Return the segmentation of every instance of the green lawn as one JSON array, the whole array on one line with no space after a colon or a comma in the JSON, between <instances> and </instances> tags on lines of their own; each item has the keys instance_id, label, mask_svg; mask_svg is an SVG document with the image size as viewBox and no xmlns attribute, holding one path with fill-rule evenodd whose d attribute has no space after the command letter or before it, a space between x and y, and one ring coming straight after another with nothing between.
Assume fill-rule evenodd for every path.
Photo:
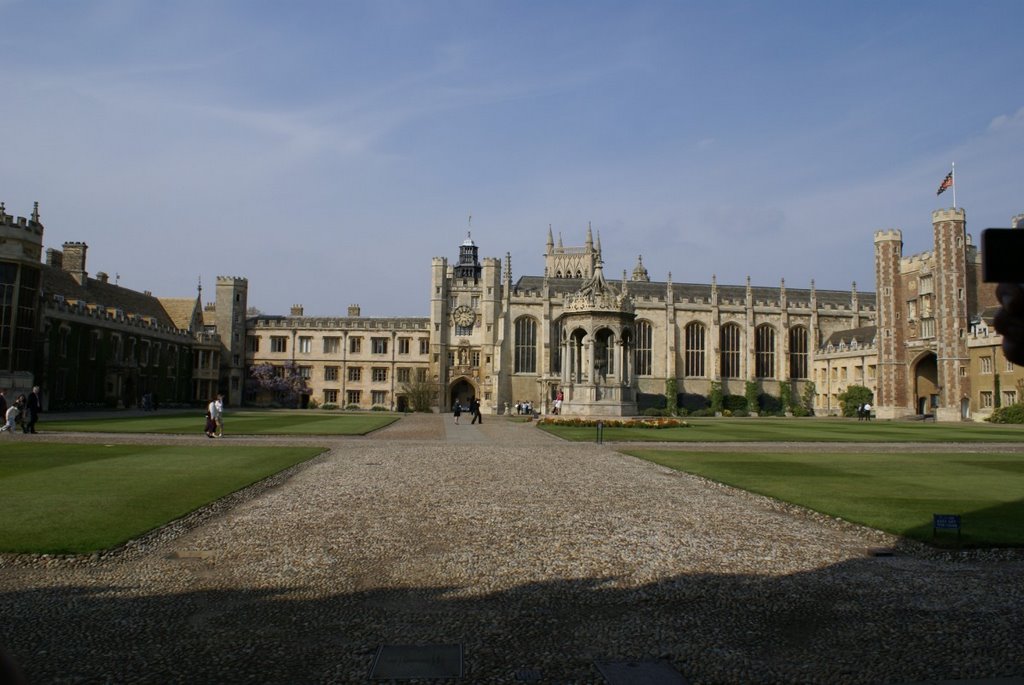
<instances>
[{"instance_id":1,"label":"green lawn","mask_svg":"<svg viewBox=\"0 0 1024 685\"><path fill-rule=\"evenodd\" d=\"M209 503L320 453L321 448L231 446L223 443L195 446L81 445L7 442L0 453L0 551L23 553L85 553L114 547Z\"/></svg>"},{"instance_id":2,"label":"green lawn","mask_svg":"<svg viewBox=\"0 0 1024 685\"><path fill-rule=\"evenodd\" d=\"M299 411L247 410L226 412L224 419L225 435L280 435L293 434L316 435L363 435L398 421L401 415L381 412L347 413L320 411ZM203 434L205 421L203 409L190 414L154 412L148 415L120 418L92 418L81 420L60 420L44 414L38 426L41 432L60 431L89 432Z\"/></svg>"},{"instance_id":3,"label":"green lawn","mask_svg":"<svg viewBox=\"0 0 1024 685\"><path fill-rule=\"evenodd\" d=\"M805 442L1024 442L1024 426L981 423L949 423L886 421L859 422L853 419L722 418L686 419L690 427L659 429L605 427L603 439L609 442L726 442L730 441ZM596 429L592 427L583 428L542 425L542 429L569 441L595 441Z\"/></svg>"},{"instance_id":4,"label":"green lawn","mask_svg":"<svg viewBox=\"0 0 1024 685\"><path fill-rule=\"evenodd\" d=\"M698 452L630 448L626 453L663 465L885 531L928 542L933 541L932 514L958 514L962 516L962 544L969 546L1024 546L1024 454L986 453L884 453L833 453L825 450L808 453ZM939 532L938 544L956 544L956 534Z\"/></svg>"}]
</instances>

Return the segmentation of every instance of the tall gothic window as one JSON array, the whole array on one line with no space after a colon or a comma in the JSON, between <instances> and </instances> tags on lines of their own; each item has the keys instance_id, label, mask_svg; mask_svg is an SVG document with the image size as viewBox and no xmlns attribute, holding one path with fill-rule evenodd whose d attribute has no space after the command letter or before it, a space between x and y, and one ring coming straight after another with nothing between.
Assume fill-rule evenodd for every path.
<instances>
[{"instance_id":1,"label":"tall gothic window","mask_svg":"<svg viewBox=\"0 0 1024 685\"><path fill-rule=\"evenodd\" d=\"M755 328L755 377L760 378L774 378L776 374L775 369L775 349L776 343L775 330L771 325L764 324Z\"/></svg>"},{"instance_id":2,"label":"tall gothic window","mask_svg":"<svg viewBox=\"0 0 1024 685\"><path fill-rule=\"evenodd\" d=\"M698 322L692 322L685 327L685 349L684 370L685 376L692 376L701 377L705 376L705 326Z\"/></svg>"},{"instance_id":3,"label":"tall gothic window","mask_svg":"<svg viewBox=\"0 0 1024 685\"><path fill-rule=\"evenodd\" d=\"M789 332L789 351L790 377L794 379L804 379L808 378L808 332L806 328L802 326L793 326Z\"/></svg>"},{"instance_id":4,"label":"tall gothic window","mask_svg":"<svg viewBox=\"0 0 1024 685\"><path fill-rule=\"evenodd\" d=\"M646 321L639 321L636 325L637 338L636 345L636 375L652 375L652 327L650 323Z\"/></svg>"},{"instance_id":5,"label":"tall gothic window","mask_svg":"<svg viewBox=\"0 0 1024 685\"><path fill-rule=\"evenodd\" d=\"M519 373L531 373L536 372L536 350L537 346L536 321L529 317L523 317L515 321L515 338L514 372Z\"/></svg>"},{"instance_id":6,"label":"tall gothic window","mask_svg":"<svg viewBox=\"0 0 1024 685\"><path fill-rule=\"evenodd\" d=\"M556 374L560 374L562 369L562 349L563 327L561 321L555 321L551 326L550 346L551 352L550 356L551 362L551 373Z\"/></svg>"},{"instance_id":7,"label":"tall gothic window","mask_svg":"<svg viewBox=\"0 0 1024 685\"><path fill-rule=\"evenodd\" d=\"M727 323L720 328L720 360L721 374L722 378L740 378L740 370L741 330L738 324L732 323Z\"/></svg>"}]
</instances>

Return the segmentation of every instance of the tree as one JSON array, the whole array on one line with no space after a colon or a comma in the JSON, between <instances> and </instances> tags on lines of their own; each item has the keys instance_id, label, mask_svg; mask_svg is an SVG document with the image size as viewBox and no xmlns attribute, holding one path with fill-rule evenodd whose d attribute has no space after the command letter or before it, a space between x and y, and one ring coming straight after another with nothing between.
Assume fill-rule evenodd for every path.
<instances>
[{"instance_id":1,"label":"tree","mask_svg":"<svg viewBox=\"0 0 1024 685\"><path fill-rule=\"evenodd\" d=\"M747 381L745 384L745 394L747 406L747 411L754 413L760 411L759 400L759 390L756 382L752 381Z\"/></svg>"},{"instance_id":2,"label":"tree","mask_svg":"<svg viewBox=\"0 0 1024 685\"><path fill-rule=\"evenodd\" d=\"M298 409L303 395L309 395L311 391L305 380L301 376L295 363L290 360L279 366L269 363L253 366L250 370L250 377L253 382L248 385L253 395L261 393L269 393L274 401L280 402L283 406L292 406Z\"/></svg>"},{"instance_id":3,"label":"tree","mask_svg":"<svg viewBox=\"0 0 1024 685\"><path fill-rule=\"evenodd\" d=\"M712 381L710 385L709 398L710 408L713 413L717 414L723 411L723 395L721 383L718 381Z\"/></svg>"},{"instance_id":4,"label":"tree","mask_svg":"<svg viewBox=\"0 0 1024 685\"><path fill-rule=\"evenodd\" d=\"M674 416L678 414L678 405L677 384L675 379L668 379L666 382L666 396L667 400L666 407L666 411L669 416Z\"/></svg>"},{"instance_id":5,"label":"tree","mask_svg":"<svg viewBox=\"0 0 1024 685\"><path fill-rule=\"evenodd\" d=\"M837 397L842 407L843 416L852 417L857 415L857 411L864 403L873 403L873 394L870 389L859 385L851 385L842 393Z\"/></svg>"},{"instance_id":6,"label":"tree","mask_svg":"<svg viewBox=\"0 0 1024 685\"><path fill-rule=\"evenodd\" d=\"M407 396L410 408L415 412L431 412L436 395L436 388L435 384L428 381L425 378L407 382L402 385L402 392Z\"/></svg>"}]
</instances>

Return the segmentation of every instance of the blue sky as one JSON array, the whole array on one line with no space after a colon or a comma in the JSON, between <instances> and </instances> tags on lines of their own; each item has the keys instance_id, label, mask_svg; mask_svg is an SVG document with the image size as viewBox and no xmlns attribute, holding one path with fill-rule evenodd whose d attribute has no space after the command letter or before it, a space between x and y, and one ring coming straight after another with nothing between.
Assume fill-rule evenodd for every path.
<instances>
[{"instance_id":1,"label":"blue sky","mask_svg":"<svg viewBox=\"0 0 1024 685\"><path fill-rule=\"evenodd\" d=\"M874 290L872 234L887 227L903 229L905 255L930 249L930 212L953 205L951 191L936 198L936 187L955 161L958 205L966 208L969 232L1007 224L1024 206L1024 46L1016 35L1024 24L1024 2L487 2L397 1L361 2L157 1L51 2L0 0L0 197L9 213L27 216L38 199L49 248L70 240L89 243L88 271L118 274L122 285L164 296L187 296L219 275L249 277L251 305L272 314L302 303L307 314L340 315L354 302L368 315L427 316L430 257L456 258L472 214L472 234L483 256L512 255L513 277L541 274L548 224L569 245L582 243L588 221L600 232L608 275L632 269L641 253L653 280L734 283L776 284L784 277L788 286Z\"/></svg>"}]
</instances>

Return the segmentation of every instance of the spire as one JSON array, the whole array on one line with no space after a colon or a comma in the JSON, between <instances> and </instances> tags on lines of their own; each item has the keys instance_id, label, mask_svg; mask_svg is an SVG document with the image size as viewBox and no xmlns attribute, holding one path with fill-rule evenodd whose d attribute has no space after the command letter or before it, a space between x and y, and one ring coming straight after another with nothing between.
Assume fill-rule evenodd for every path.
<instances>
[{"instance_id":1,"label":"spire","mask_svg":"<svg viewBox=\"0 0 1024 685\"><path fill-rule=\"evenodd\" d=\"M638 255L638 261L633 271L632 278L633 281L638 281L649 282L650 280L648 273L642 262L642 255Z\"/></svg>"},{"instance_id":2,"label":"spire","mask_svg":"<svg viewBox=\"0 0 1024 685\"><path fill-rule=\"evenodd\" d=\"M561 232L559 232L558 241L558 248L561 249L563 248L563 243L562 236Z\"/></svg>"},{"instance_id":3,"label":"spire","mask_svg":"<svg viewBox=\"0 0 1024 685\"><path fill-rule=\"evenodd\" d=\"M588 250L592 252L594 248L593 242L592 231L590 222L588 222L588 226L586 236L586 246Z\"/></svg>"},{"instance_id":4,"label":"spire","mask_svg":"<svg viewBox=\"0 0 1024 685\"><path fill-rule=\"evenodd\" d=\"M598 230L597 237L596 250L599 256L600 257L602 253L601 241L600 237L600 233Z\"/></svg>"},{"instance_id":5,"label":"spire","mask_svg":"<svg viewBox=\"0 0 1024 685\"><path fill-rule=\"evenodd\" d=\"M34 223L39 223L39 203L37 200L34 204L33 212L31 218Z\"/></svg>"}]
</instances>

